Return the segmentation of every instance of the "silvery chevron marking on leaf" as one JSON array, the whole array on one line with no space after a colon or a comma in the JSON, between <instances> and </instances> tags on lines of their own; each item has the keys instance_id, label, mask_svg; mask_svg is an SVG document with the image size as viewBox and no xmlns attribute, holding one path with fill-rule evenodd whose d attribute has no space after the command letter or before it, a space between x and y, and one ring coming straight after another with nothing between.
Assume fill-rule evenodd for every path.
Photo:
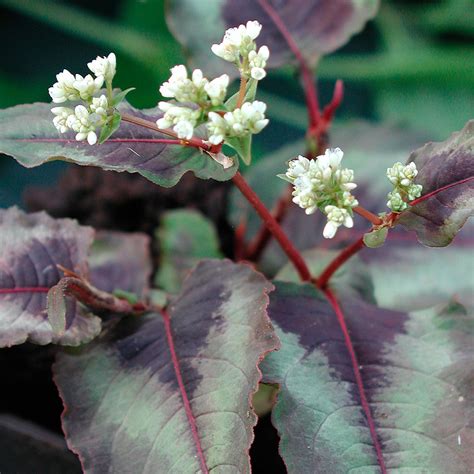
<instances>
[{"instance_id":1,"label":"silvery chevron marking on leaf","mask_svg":"<svg viewBox=\"0 0 474 474\"><path fill-rule=\"evenodd\" d=\"M261 46L257 53L257 47L255 40L260 33L262 26L258 21L248 21L246 25L242 25L226 30L225 34L221 43L212 45L211 49L214 54L229 62L234 63L239 69L241 75L247 78L252 78L258 81L262 79L266 76L265 66L270 54L268 46Z\"/></svg>"},{"instance_id":2,"label":"silvery chevron marking on leaf","mask_svg":"<svg viewBox=\"0 0 474 474\"><path fill-rule=\"evenodd\" d=\"M311 215L319 209L329 218L322 234L326 238L333 238L338 227L342 225L349 228L353 227L352 208L359 204L351 192L357 185L353 182L354 176L353 170L346 168L341 168L343 153L340 148L326 150L325 154L318 156L316 160L310 160L301 155L296 159L289 162L288 169L285 175L278 176L294 185L293 196L293 201L305 210L306 214Z\"/></svg>"},{"instance_id":3,"label":"silvery chevron marking on leaf","mask_svg":"<svg viewBox=\"0 0 474 474\"><path fill-rule=\"evenodd\" d=\"M413 161L407 165L397 162L392 167L387 169L387 177L394 186L393 191L389 192L387 205L393 212L402 212L408 208L408 202L415 199L421 195L422 185L416 184L413 182L418 173L416 165Z\"/></svg>"},{"instance_id":4,"label":"silvery chevron marking on leaf","mask_svg":"<svg viewBox=\"0 0 474 474\"><path fill-rule=\"evenodd\" d=\"M49 89L49 93L54 103L75 102L74 107L55 107L51 110L54 115L53 124L60 133L66 133L72 129L76 133L76 141L86 140L91 145L96 145L98 138L97 130L105 126L113 117L112 98L112 80L116 71L116 58L114 53L110 53L107 57L98 57L87 65L96 77L94 78L89 74L84 77L78 74L74 75L65 70L57 75L57 82ZM98 97L94 97L102 88L105 80L107 86L108 96L102 94ZM78 100L83 103L77 104Z\"/></svg>"}]
</instances>

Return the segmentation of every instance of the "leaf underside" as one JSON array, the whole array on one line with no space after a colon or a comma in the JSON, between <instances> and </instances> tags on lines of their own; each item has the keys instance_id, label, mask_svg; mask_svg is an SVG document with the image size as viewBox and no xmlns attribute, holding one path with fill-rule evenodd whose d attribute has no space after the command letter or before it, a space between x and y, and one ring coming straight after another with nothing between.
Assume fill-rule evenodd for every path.
<instances>
[{"instance_id":1,"label":"leaf underside","mask_svg":"<svg viewBox=\"0 0 474 474\"><path fill-rule=\"evenodd\" d=\"M257 365L266 353L277 348L278 343L266 313L270 285L263 277L246 266L224 261L209 261L201 262L185 281L181 292L165 313L126 319L93 343L74 353L61 353L55 366L55 379L66 407L62 423L70 448L79 455L86 472L138 472L142 473L169 472L250 472L248 450L252 441L256 418L249 404L252 393L256 390L260 375Z\"/></svg>"}]
</instances>

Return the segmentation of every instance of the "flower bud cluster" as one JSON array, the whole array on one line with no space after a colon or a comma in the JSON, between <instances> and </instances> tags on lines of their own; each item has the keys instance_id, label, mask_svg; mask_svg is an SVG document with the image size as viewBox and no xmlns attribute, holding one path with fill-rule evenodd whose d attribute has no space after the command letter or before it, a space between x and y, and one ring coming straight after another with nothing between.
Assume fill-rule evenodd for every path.
<instances>
[{"instance_id":1,"label":"flower bud cluster","mask_svg":"<svg viewBox=\"0 0 474 474\"><path fill-rule=\"evenodd\" d=\"M302 156L289 162L289 166L285 175L280 175L281 178L286 180L293 184L293 201L306 211L309 216L319 209L327 216L328 220L323 232L324 238L333 238L339 226L343 225L349 228L353 226L352 208L359 204L351 192L357 185L353 182L354 176L353 170L346 168L341 168L343 153L340 148L326 150L324 155L318 156L316 160L310 160Z\"/></svg>"},{"instance_id":2,"label":"flower bud cluster","mask_svg":"<svg viewBox=\"0 0 474 474\"><path fill-rule=\"evenodd\" d=\"M240 108L236 108L233 112L228 112L223 115L213 112L209 112L209 122L206 124L209 132L209 142L212 144L219 144L227 137L242 137L250 134L254 134L258 133L268 124L269 120L265 118L266 104L260 101L245 102Z\"/></svg>"},{"instance_id":3,"label":"flower bud cluster","mask_svg":"<svg viewBox=\"0 0 474 474\"><path fill-rule=\"evenodd\" d=\"M110 89L111 83L116 71L116 55L112 53L105 57L98 57L87 65L95 77L89 74L84 77L78 74L74 75L67 70L60 73L56 76L57 82L49 89L49 93L54 103L75 102L82 100L82 104L71 107L62 106L51 108L54 115L53 124L60 133L71 131L77 132L75 137L77 141L87 140L90 145L97 143L97 137L96 130L105 125L109 116L110 105L107 96L94 97L101 89L105 82Z\"/></svg>"},{"instance_id":4,"label":"flower bud cluster","mask_svg":"<svg viewBox=\"0 0 474 474\"><path fill-rule=\"evenodd\" d=\"M397 162L392 167L387 169L387 176L390 182L394 185L394 189L388 193L388 200L387 205L393 212L402 212L408 208L408 202L415 199L421 195L422 185L416 184L415 185L414 180L418 173L415 162L412 162L407 165Z\"/></svg>"},{"instance_id":5,"label":"flower bud cluster","mask_svg":"<svg viewBox=\"0 0 474 474\"><path fill-rule=\"evenodd\" d=\"M241 25L237 27L226 30L225 34L221 43L212 45L212 52L226 61L234 63L239 69L242 76L248 78L252 78L258 81L266 76L265 65L270 56L270 52L267 46L262 46L257 50L255 39L259 36L262 26L258 21L248 21L245 25Z\"/></svg>"},{"instance_id":6,"label":"flower bud cluster","mask_svg":"<svg viewBox=\"0 0 474 474\"><path fill-rule=\"evenodd\" d=\"M158 107L164 114L157 122L157 126L162 129L172 128L179 139L192 139L195 127L205 123L209 133L208 141L213 145L219 145L227 138L242 137L258 133L268 124L269 120L265 118L266 104L259 101L245 102L233 110L227 108L225 102L229 80L229 76L224 74L212 80L205 78L201 70L196 68L190 75L183 64L171 68L171 76L160 88L160 92L163 97L173 100L170 102L160 101ZM258 80L263 78L266 74L264 68L270 52L266 46L262 46L257 53L254 39L260 34L261 26L257 21L250 21L245 25L227 30L222 44L212 46L213 52L227 60L246 68L243 74Z\"/></svg>"},{"instance_id":7,"label":"flower bud cluster","mask_svg":"<svg viewBox=\"0 0 474 474\"><path fill-rule=\"evenodd\" d=\"M163 128L173 128L180 139L190 139L197 124L200 117L206 114L209 108L222 106L226 95L229 82L229 76L224 74L210 81L204 77L201 70L197 69L192 72L191 77L188 77L188 73L184 65L179 65L171 68L171 78L160 87L160 92L163 97L174 99L177 103L173 103L163 101L159 103L159 108L165 113L157 122L158 127ZM176 104L180 103L185 105Z\"/></svg>"}]
</instances>

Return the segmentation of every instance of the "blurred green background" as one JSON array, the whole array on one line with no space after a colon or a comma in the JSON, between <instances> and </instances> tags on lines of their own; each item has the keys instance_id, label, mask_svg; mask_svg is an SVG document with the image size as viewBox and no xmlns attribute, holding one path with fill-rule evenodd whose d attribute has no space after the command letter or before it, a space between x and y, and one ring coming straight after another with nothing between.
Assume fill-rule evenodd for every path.
<instances>
[{"instance_id":1,"label":"blurred green background","mask_svg":"<svg viewBox=\"0 0 474 474\"><path fill-rule=\"evenodd\" d=\"M318 69L320 97L322 105L330 99L334 82L338 77L344 80L346 88L345 101L336 115L339 122L362 118L378 122L397 124L423 132L428 137L435 140L444 139L453 131L460 129L474 114L474 0L415 1L383 0L378 16L344 47L335 53L322 59ZM165 0L0 0L0 35L2 47L0 66L0 108L36 101L49 101L48 88L55 80L55 74L65 68L81 74L87 73L86 63L97 56L113 51L117 53L118 69L115 85L121 89L133 86L138 89L128 96L133 105L140 107L154 107L159 99L158 86L169 77L169 68L186 60L180 47L169 33L164 18ZM267 102L271 125L255 139L256 158L289 141L304 136L306 121L303 96L291 69L271 72L260 88L259 98ZM0 155L0 208L20 203L24 187L31 185L47 185L55 181L68 164L52 163L30 171L21 167L10 158Z\"/></svg>"}]
</instances>

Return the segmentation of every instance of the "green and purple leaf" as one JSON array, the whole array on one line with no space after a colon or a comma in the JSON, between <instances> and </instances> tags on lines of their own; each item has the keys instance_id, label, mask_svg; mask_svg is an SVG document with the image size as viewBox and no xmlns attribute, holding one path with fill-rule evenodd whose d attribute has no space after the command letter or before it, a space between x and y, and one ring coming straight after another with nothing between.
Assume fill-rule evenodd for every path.
<instances>
[{"instance_id":1,"label":"green and purple leaf","mask_svg":"<svg viewBox=\"0 0 474 474\"><path fill-rule=\"evenodd\" d=\"M215 229L211 221L195 210L177 210L168 212L162 217L161 224L156 233L160 254L159 268L155 277L155 284L170 293L177 293L181 287L183 281L189 272L202 258L218 258L222 256L219 247L219 240Z\"/></svg>"},{"instance_id":2,"label":"green and purple leaf","mask_svg":"<svg viewBox=\"0 0 474 474\"><path fill-rule=\"evenodd\" d=\"M0 211L0 245L2 252L0 259L0 347L10 346L28 341L40 344L56 343L67 345L77 345L92 339L100 332L101 324L100 319L90 313L72 298L67 298L65 311L66 329L62 334L56 334L48 321L46 311L48 290L59 282L62 274L56 265L60 265L81 275L87 274L87 255L94 236L93 230L88 227L81 227L75 221L68 219L53 219L43 212L28 215L16 208Z\"/></svg>"},{"instance_id":3,"label":"green and purple leaf","mask_svg":"<svg viewBox=\"0 0 474 474\"><path fill-rule=\"evenodd\" d=\"M168 10L167 21L174 35L186 49L192 66L201 68L209 74L221 74L223 69L236 78L238 70L209 52L212 43L220 43L226 29L244 24L249 20L257 20L264 26L257 40L257 45L267 45L271 53L267 67L274 68L295 62L294 50L296 46L309 65L314 66L321 55L332 52L346 43L353 34L359 32L364 26L366 22L375 16L378 6L378 0L319 0L311 2L300 0L290 0L283 2L260 0L242 0L237 2L229 0L174 0L168 2ZM195 24L206 25L206 28L196 28Z\"/></svg>"},{"instance_id":4,"label":"green and purple leaf","mask_svg":"<svg viewBox=\"0 0 474 474\"><path fill-rule=\"evenodd\" d=\"M414 201L412 207L401 215L400 222L408 229L416 231L419 241L426 245L438 247L448 245L469 217L474 214L474 119L459 132L455 133L444 142L434 143L429 143L412 153L408 161L416 164L419 172L415 181L423 186L422 197Z\"/></svg>"},{"instance_id":5,"label":"green and purple leaf","mask_svg":"<svg viewBox=\"0 0 474 474\"><path fill-rule=\"evenodd\" d=\"M163 313L122 320L99 339L78 351L60 354L54 369L56 381L65 405L63 425L70 448L79 455L84 469L88 473L117 472L151 473L160 472L250 472L248 452L252 439L256 417L250 405L251 396L256 390L261 374L257 366L267 352L275 350L279 345L267 315L268 293L273 287L264 277L247 266L224 261L201 261L184 283L180 294Z\"/></svg>"},{"instance_id":6,"label":"green and purple leaf","mask_svg":"<svg viewBox=\"0 0 474 474\"><path fill-rule=\"evenodd\" d=\"M150 249L150 239L147 235L139 233L128 233L109 231L98 232L91 249L91 254L89 258L90 272L90 282L96 287L109 293L113 293L119 290L136 295L139 300L145 299L149 292L152 269Z\"/></svg>"},{"instance_id":7,"label":"green and purple leaf","mask_svg":"<svg viewBox=\"0 0 474 474\"><path fill-rule=\"evenodd\" d=\"M192 171L198 178L222 181L230 179L236 172L238 166L237 159L232 166L226 169L209 156L195 148L166 143L166 137L152 130L122 121L118 130L105 143L91 146L86 141L78 142L74 139L74 133L60 134L52 124L51 104L38 104L22 105L0 111L0 151L15 158L19 163L28 168L38 166L49 161L62 160L85 166L96 166L106 170L122 172L138 173L153 182L162 186L170 187L176 184L185 172ZM140 111L123 102L119 107L120 112L132 114L138 118L145 119L155 122L161 113L156 109Z\"/></svg>"},{"instance_id":8,"label":"green and purple leaf","mask_svg":"<svg viewBox=\"0 0 474 474\"><path fill-rule=\"evenodd\" d=\"M414 312L398 312L377 307L352 296L343 296L341 306L330 291L331 305L321 292L308 285L278 282L270 300L269 314L282 342L281 350L268 356L261 365L265 382L280 383L280 390L273 414L273 421L281 437L280 452L290 473L389 472L470 473L474 468L474 413L472 392L474 344L473 316L455 302Z\"/></svg>"}]
</instances>

